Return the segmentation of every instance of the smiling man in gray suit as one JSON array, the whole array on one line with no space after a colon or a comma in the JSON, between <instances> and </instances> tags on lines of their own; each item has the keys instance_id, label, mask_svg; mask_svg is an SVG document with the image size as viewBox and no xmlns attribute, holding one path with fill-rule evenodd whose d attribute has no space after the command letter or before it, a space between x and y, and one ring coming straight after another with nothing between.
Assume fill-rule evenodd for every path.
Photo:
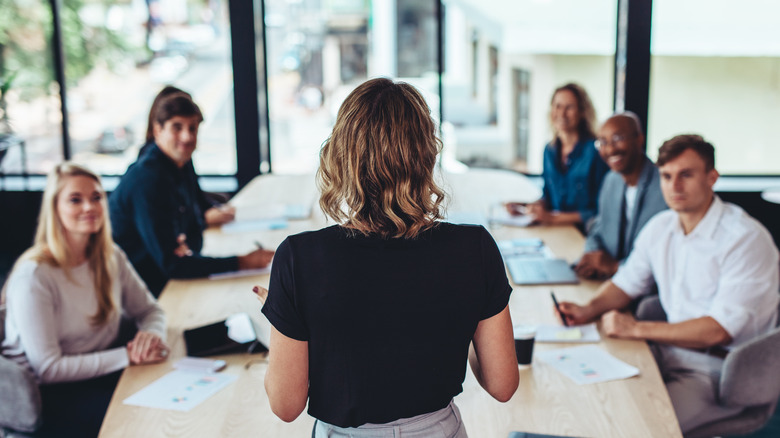
<instances>
[{"instance_id":1,"label":"smiling man in gray suit","mask_svg":"<svg viewBox=\"0 0 780 438\"><path fill-rule=\"evenodd\" d=\"M626 112L613 115L601 126L596 144L600 154L611 170L604 179L600 194L598 215L587 236L584 254L574 269L583 278L605 279L611 277L617 270L619 265L631 252L634 240L642 227L655 214L667 208L660 189L658 169L643 152L644 137L638 117L634 113Z\"/></svg>"}]
</instances>

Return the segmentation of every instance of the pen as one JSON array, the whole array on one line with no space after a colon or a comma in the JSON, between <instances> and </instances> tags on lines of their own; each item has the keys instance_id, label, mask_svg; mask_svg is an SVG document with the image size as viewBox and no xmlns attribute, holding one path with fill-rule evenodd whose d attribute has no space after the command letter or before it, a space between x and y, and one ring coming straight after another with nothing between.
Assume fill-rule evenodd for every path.
<instances>
[{"instance_id":1,"label":"pen","mask_svg":"<svg viewBox=\"0 0 780 438\"><path fill-rule=\"evenodd\" d=\"M254 242L258 249L263 250L264 248L262 244L261 244L257 241Z\"/></svg>"},{"instance_id":2,"label":"pen","mask_svg":"<svg viewBox=\"0 0 780 438\"><path fill-rule=\"evenodd\" d=\"M559 314L564 325L568 327L568 323L567 323L565 315L562 313L558 302L552 290L550 292L553 302L558 313Z\"/></svg>"}]
</instances>

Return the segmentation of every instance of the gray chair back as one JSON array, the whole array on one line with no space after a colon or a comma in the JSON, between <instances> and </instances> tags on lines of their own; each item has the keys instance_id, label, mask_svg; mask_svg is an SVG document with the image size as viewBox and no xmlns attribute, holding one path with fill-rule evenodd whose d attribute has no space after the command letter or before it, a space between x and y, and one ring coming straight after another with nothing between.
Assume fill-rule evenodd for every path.
<instances>
[{"instance_id":1,"label":"gray chair back","mask_svg":"<svg viewBox=\"0 0 780 438\"><path fill-rule=\"evenodd\" d=\"M42 407L40 393L36 379L31 373L14 362L0 355L0 433L5 432L7 436L20 436L1 429L6 428L23 432L35 432L39 427L42 420L41 411ZM0 305L0 344L4 340L6 308Z\"/></svg>"},{"instance_id":2,"label":"gray chair back","mask_svg":"<svg viewBox=\"0 0 780 438\"><path fill-rule=\"evenodd\" d=\"M719 403L725 406L744 407L744 411L732 417L704 425L686 433L686 438L704 438L723 435L742 435L755 432L765 425L774 412L780 398L780 381L777 377L777 367L780 362L780 316L778 326L770 332L754 339L730 351L724 362L719 387ZM665 321L666 317L657 295L642 299L637 309L637 320Z\"/></svg>"}]
</instances>

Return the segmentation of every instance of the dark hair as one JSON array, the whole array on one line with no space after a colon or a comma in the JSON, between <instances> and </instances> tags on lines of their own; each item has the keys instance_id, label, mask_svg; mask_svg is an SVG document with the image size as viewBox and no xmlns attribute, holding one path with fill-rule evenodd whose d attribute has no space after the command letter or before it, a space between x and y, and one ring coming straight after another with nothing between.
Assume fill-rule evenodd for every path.
<instances>
[{"instance_id":1,"label":"dark hair","mask_svg":"<svg viewBox=\"0 0 780 438\"><path fill-rule=\"evenodd\" d=\"M673 160L689 149L693 150L701 157L705 164L705 169L708 171L715 168L715 157L713 145L704 140L702 136L693 134L686 134L684 135L678 135L664 142L659 149L657 164L660 167Z\"/></svg>"},{"instance_id":2,"label":"dark hair","mask_svg":"<svg viewBox=\"0 0 780 438\"><path fill-rule=\"evenodd\" d=\"M323 145L320 155L320 166L317 174L320 193L320 206L324 213L348 228L366 235L374 233L384 238L414 238L422 231L434 226L441 216L440 207L445 195L435 182L433 174L437 156L442 146L428 106L421 94L409 84L380 78L370 80L357 87L346 99L340 108L332 134Z\"/></svg>"},{"instance_id":3,"label":"dark hair","mask_svg":"<svg viewBox=\"0 0 780 438\"><path fill-rule=\"evenodd\" d=\"M194 103L189 94L183 92L179 93L174 93L164 97L160 101L155 112L154 117L155 124L163 125L172 118L177 116L186 117L198 116L199 122L203 122L203 117L198 105Z\"/></svg>"},{"instance_id":4,"label":"dark hair","mask_svg":"<svg viewBox=\"0 0 780 438\"><path fill-rule=\"evenodd\" d=\"M580 116L580 120L578 124L578 132L580 140L597 138L595 129L596 121L596 116L595 109L589 96L583 87L575 83L568 83L555 89L550 102L551 106L556 95L562 91L567 91L572 93L576 99ZM552 127L553 133L553 140L558 140L558 133L553 125Z\"/></svg>"},{"instance_id":5,"label":"dark hair","mask_svg":"<svg viewBox=\"0 0 780 438\"><path fill-rule=\"evenodd\" d=\"M170 85L166 85L155 97L149 112L146 134L146 143L154 141L153 123L155 120L155 115L161 101L166 97L173 94L178 93L184 94L191 98L190 94L176 87Z\"/></svg>"}]
</instances>

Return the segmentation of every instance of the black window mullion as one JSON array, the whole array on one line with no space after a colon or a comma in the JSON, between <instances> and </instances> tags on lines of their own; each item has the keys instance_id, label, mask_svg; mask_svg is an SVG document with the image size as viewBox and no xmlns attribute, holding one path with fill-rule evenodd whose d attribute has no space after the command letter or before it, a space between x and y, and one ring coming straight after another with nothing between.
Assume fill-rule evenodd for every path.
<instances>
[{"instance_id":1,"label":"black window mullion","mask_svg":"<svg viewBox=\"0 0 780 438\"><path fill-rule=\"evenodd\" d=\"M258 102L257 70L255 48L255 35L253 2L245 0L230 0L228 4L231 33L232 61L234 84L234 99L235 117L237 172L236 176L239 190L260 173L260 153L259 126L260 120Z\"/></svg>"},{"instance_id":2,"label":"black window mullion","mask_svg":"<svg viewBox=\"0 0 780 438\"><path fill-rule=\"evenodd\" d=\"M615 98L614 107L616 111L632 111L639 117L645 133L647 133L650 80L650 56L652 13L652 0L618 0L617 35L615 62L615 87L614 94Z\"/></svg>"},{"instance_id":3,"label":"black window mullion","mask_svg":"<svg viewBox=\"0 0 780 438\"><path fill-rule=\"evenodd\" d=\"M50 0L53 27L52 30L52 36L53 62L56 80L58 84L61 103L62 146L64 160L71 160L71 147L70 143L67 104L65 77L65 66L64 49L62 41L61 12L62 7L61 0Z\"/></svg>"}]
</instances>

